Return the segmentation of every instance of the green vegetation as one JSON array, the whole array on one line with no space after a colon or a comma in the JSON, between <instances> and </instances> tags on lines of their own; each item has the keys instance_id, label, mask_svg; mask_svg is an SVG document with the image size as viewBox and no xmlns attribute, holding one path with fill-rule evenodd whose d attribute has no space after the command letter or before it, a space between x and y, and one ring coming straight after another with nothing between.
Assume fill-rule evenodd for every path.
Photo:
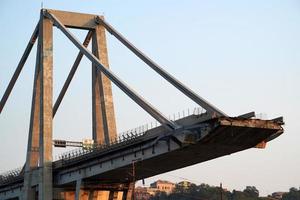
<instances>
[{"instance_id":1,"label":"green vegetation","mask_svg":"<svg viewBox=\"0 0 300 200\"><path fill-rule=\"evenodd\" d=\"M289 192L283 195L282 200L300 200L300 187L299 189L292 187L294 188L290 188Z\"/></svg>"},{"instance_id":2,"label":"green vegetation","mask_svg":"<svg viewBox=\"0 0 300 200\"><path fill-rule=\"evenodd\" d=\"M203 184L199 185L191 184L191 186L186 188L176 185L176 187L172 193L168 195L164 192L155 193L157 194L149 199L151 200L207 200L221 200L221 191L220 187L216 187L207 185L208 184ZM239 191L233 190L232 192L222 189L222 200L269 200L273 198L265 197L259 197L259 193L258 189L254 186L247 186L243 191ZM290 191L284 194L282 200L300 200L300 190L291 187Z\"/></svg>"}]
</instances>

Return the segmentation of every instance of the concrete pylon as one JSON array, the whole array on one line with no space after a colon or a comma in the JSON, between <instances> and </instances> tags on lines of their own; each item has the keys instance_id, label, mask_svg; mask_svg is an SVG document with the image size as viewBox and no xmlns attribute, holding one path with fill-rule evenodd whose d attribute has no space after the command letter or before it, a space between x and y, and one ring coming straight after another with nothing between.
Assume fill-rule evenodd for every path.
<instances>
[{"instance_id":1,"label":"concrete pylon","mask_svg":"<svg viewBox=\"0 0 300 200\"><path fill-rule=\"evenodd\" d=\"M36 35L39 39L37 50L36 66L34 78L32 102L30 123L27 152L24 174L23 200L30 200L36 199L47 200L53 200L53 193L59 193L64 196L64 192L53 192L52 167L52 152L53 110L53 40L53 22L49 19L45 13L49 11L63 21L66 26L74 28L81 28L89 30L92 34L92 52L101 62L104 66L109 67L106 42L105 29L95 18L104 16L93 16L93 15L42 9L39 23ZM93 138L96 143L103 143L108 144L117 137L113 102L111 82L97 67L93 66L92 73L93 132ZM90 192L82 191L84 195L91 199L99 199L100 196L107 196L107 200L109 195L104 195L103 191L94 191L92 196ZM39 167L39 176L32 181L32 170ZM78 199L82 198L76 191L73 195ZM32 182L37 182L37 185L32 185ZM66 192L65 196L72 193Z\"/></svg>"},{"instance_id":2,"label":"concrete pylon","mask_svg":"<svg viewBox=\"0 0 300 200\"><path fill-rule=\"evenodd\" d=\"M35 194L35 190L31 188L31 169L38 167L39 155L39 132L40 104L40 85L41 81L40 70L40 48L41 44L40 43L40 39L38 42L37 49L36 62L33 89L32 101L31 112L29 130L28 142L26 159L24 179L23 195L23 199L27 200L28 199L34 199Z\"/></svg>"},{"instance_id":3,"label":"concrete pylon","mask_svg":"<svg viewBox=\"0 0 300 200\"><path fill-rule=\"evenodd\" d=\"M40 120L39 157L40 170L39 185L38 195L39 199L48 200L53 200L52 181L52 122L53 120L52 115L52 110L53 102L52 104L53 94L53 25L50 19L44 17L42 9L40 24L40 32L39 39L41 40L41 44L40 61L41 67L40 71L41 75L41 85L40 90L41 94L40 103Z\"/></svg>"},{"instance_id":4,"label":"concrete pylon","mask_svg":"<svg viewBox=\"0 0 300 200\"><path fill-rule=\"evenodd\" d=\"M98 68L93 66L92 69L92 88L93 120L93 138L96 143L101 144L109 144L111 140L115 139L117 136L114 109L112 93L111 82ZM106 41L105 28L101 25L99 25L94 28L92 39L92 51L94 55L98 58L105 67L109 68L108 56L107 49Z\"/></svg>"},{"instance_id":5,"label":"concrete pylon","mask_svg":"<svg viewBox=\"0 0 300 200\"><path fill-rule=\"evenodd\" d=\"M45 200L52 200L52 108L53 86L52 73L53 75L52 40L53 36L52 33L53 25L51 21L44 17L42 9L39 27L39 39L37 50L36 67L35 71L33 92L31 113L27 152L24 179L23 198L24 200L35 199L36 191L31 184L32 176L31 171L33 168L40 167L40 174L38 184L38 198Z\"/></svg>"}]
</instances>

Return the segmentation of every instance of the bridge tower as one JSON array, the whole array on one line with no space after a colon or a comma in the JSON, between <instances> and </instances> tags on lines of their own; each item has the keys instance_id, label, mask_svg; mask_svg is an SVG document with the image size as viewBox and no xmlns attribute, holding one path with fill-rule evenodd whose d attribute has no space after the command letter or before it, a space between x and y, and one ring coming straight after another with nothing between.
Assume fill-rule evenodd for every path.
<instances>
[{"instance_id":1,"label":"bridge tower","mask_svg":"<svg viewBox=\"0 0 300 200\"><path fill-rule=\"evenodd\" d=\"M29 131L27 155L25 167L21 171L0 175L0 199L51 200L55 199L96 200L132 200L134 196L134 185L135 181L162 173L188 166L254 147L265 147L265 144L283 133L283 118L281 117L270 120L250 119L256 116L254 112L247 113L236 117L230 117L194 92L170 74L138 49L108 23L101 16L45 9L41 9L40 19L26 48L14 74L0 102L0 114L15 84L17 79L36 40L38 40ZM205 110L203 114L190 114L182 119L174 120L169 119L141 96L109 69L106 43L105 30L110 33L159 75ZM80 151L66 158L62 158L54 162L52 160L52 138L53 120L84 54L92 63L92 120L93 129L92 136L95 141L104 145L95 146L91 151ZM145 111L162 125L139 133L130 132L131 136L116 139L116 130L111 85L111 81ZM53 26L57 27L79 50L77 57L58 97L53 106ZM67 29L74 28L87 30L88 32L83 44ZM86 48L92 39L92 52Z\"/></svg>"},{"instance_id":2,"label":"bridge tower","mask_svg":"<svg viewBox=\"0 0 300 200\"><path fill-rule=\"evenodd\" d=\"M24 168L20 174L25 176L22 189L24 200L31 199L53 200L53 194L64 193L64 199L73 198L80 199L82 192L86 193L86 190L90 190L91 184L97 184L99 190L89 191L89 198L97 199L102 194L102 200L105 195L98 191L110 190L109 199L116 199L119 191L123 192L123 199L130 199L134 196L133 192L134 186L134 175L132 175L120 184L118 180L105 186L97 180L92 183L88 183L79 176L73 183L69 193L61 190L63 189L56 188L53 171L52 149L53 141L52 135L53 129L53 119L73 78L84 54L92 63L92 137L97 144L108 144L117 138L111 85L111 81L136 103L157 121L162 125L163 129L169 132L175 132L183 129L182 125L169 119L131 88L109 69L105 32L106 30L113 35L124 45L158 74L192 100L201 106L212 116L226 116L226 114L212 105L187 87L144 54L119 33L109 24L105 21L103 16L45 9L42 8L39 21L25 50L14 74L0 102L0 114L21 72L34 44L38 39L34 79L28 142L26 161ZM52 101L53 97L53 25L62 31L67 38L80 50L57 99L53 105ZM71 28L87 30L88 32L82 45L67 28ZM92 53L86 48L92 39Z\"/></svg>"},{"instance_id":3,"label":"bridge tower","mask_svg":"<svg viewBox=\"0 0 300 200\"><path fill-rule=\"evenodd\" d=\"M26 48L14 74L0 102L0 114L20 74L34 44L38 39L34 79L28 142L26 161L25 165L21 173L24 177L23 190L23 199L35 199L52 200L55 192L64 193L65 199L71 198L81 199L82 188L90 190L89 186L85 181L79 178L72 186L71 193L62 191L53 184L52 155L52 150L53 140L52 136L53 126L53 119L73 78L81 60L84 54L92 63L92 137L97 144L108 144L117 137L111 86L111 81L164 127L168 131L174 131L182 128L181 125L169 119L132 89L109 69L105 32L108 31L113 35L125 46L162 77L179 90L206 110L210 115L226 116L224 113L199 96L162 68L139 50L119 33L109 24L105 21L103 16L45 9L42 8L39 21ZM53 26L55 26L63 32L80 51L79 52L57 99L53 106ZM130 199L133 197L134 179L133 175L129 175L132 177L126 180L125 184L114 183L104 186L99 183L92 183L100 185L101 191L106 190L110 190L109 199L116 199L119 191L123 192L123 199ZM71 28L87 30L88 32L83 44L78 41L67 28ZM94 199L104 195L99 193L99 191L90 191ZM92 39L92 53L86 48Z\"/></svg>"},{"instance_id":4,"label":"bridge tower","mask_svg":"<svg viewBox=\"0 0 300 200\"><path fill-rule=\"evenodd\" d=\"M37 38L38 40L32 101L27 152L24 179L24 199L34 199L38 195L38 199L49 200L53 200L52 169L52 140L53 118L72 79L83 55L79 53L54 107L52 107L53 91L53 22L44 15L44 11L42 9L39 23L36 28L30 42L33 44ZM93 128L92 137L95 142L99 144L109 144L111 140L117 138L111 83L96 66L92 66L92 126ZM92 52L101 62L107 68L109 68L105 31L105 28L95 20L100 16L59 11L54 11L56 16L63 21L65 26L68 27L88 30L87 36L84 42L84 47L88 46L90 40L92 40ZM32 183L32 179L37 179L37 177L32 177L32 169L40 168L37 187L31 187ZM75 194L76 198L79 199L80 192ZM97 199L98 195L94 192L93 196ZM81 185L81 179L77 184Z\"/></svg>"}]
</instances>

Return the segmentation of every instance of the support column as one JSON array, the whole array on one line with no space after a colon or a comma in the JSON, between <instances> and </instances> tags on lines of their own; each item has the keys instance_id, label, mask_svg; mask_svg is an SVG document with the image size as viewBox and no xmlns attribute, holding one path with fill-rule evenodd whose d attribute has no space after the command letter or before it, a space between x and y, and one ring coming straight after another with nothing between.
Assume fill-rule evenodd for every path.
<instances>
[{"instance_id":1,"label":"support column","mask_svg":"<svg viewBox=\"0 0 300 200\"><path fill-rule=\"evenodd\" d=\"M76 181L76 187L75 196L75 200L80 200L81 198L80 199L82 191L81 188L82 180L80 179Z\"/></svg>"},{"instance_id":2,"label":"support column","mask_svg":"<svg viewBox=\"0 0 300 200\"><path fill-rule=\"evenodd\" d=\"M118 191L110 191L109 196L109 200L117 200L118 198Z\"/></svg>"},{"instance_id":3,"label":"support column","mask_svg":"<svg viewBox=\"0 0 300 200\"><path fill-rule=\"evenodd\" d=\"M127 198L127 190L124 190L123 193L122 200L126 200Z\"/></svg>"},{"instance_id":4,"label":"support column","mask_svg":"<svg viewBox=\"0 0 300 200\"><path fill-rule=\"evenodd\" d=\"M40 115L40 104L39 99L41 98L40 95L40 85L41 81L40 70L40 54L41 40L39 39L37 47L36 63L33 87L32 103L31 108L31 112L29 130L28 140L27 153L25 167L23 197L24 200L30 200L35 198L35 193L36 193L35 189L32 189L31 184L32 176L31 174L32 168L38 167L39 155L39 129L40 123L39 119Z\"/></svg>"},{"instance_id":5,"label":"support column","mask_svg":"<svg viewBox=\"0 0 300 200\"><path fill-rule=\"evenodd\" d=\"M53 26L51 21L43 16L43 10L41 11L40 30L40 34L39 38L41 39L41 57L40 55L41 63L41 86L40 90L41 94L40 103L40 142L40 149L39 153L40 159L40 170L39 193L39 199L48 200L53 200L52 181L52 113L53 83L53 40Z\"/></svg>"},{"instance_id":6,"label":"support column","mask_svg":"<svg viewBox=\"0 0 300 200\"><path fill-rule=\"evenodd\" d=\"M104 143L109 144L109 142L117 137L115 119L113 101L111 85L111 81L94 65L92 68L92 88L93 118L93 138L95 142L100 143ZM98 58L105 67L109 68L108 56L107 51L105 31L105 27L98 25L95 29L92 38L92 51L94 55Z\"/></svg>"},{"instance_id":7,"label":"support column","mask_svg":"<svg viewBox=\"0 0 300 200\"><path fill-rule=\"evenodd\" d=\"M123 191L123 200L133 200L134 194L134 189L135 185L134 183L130 183L128 189L128 190Z\"/></svg>"}]
</instances>

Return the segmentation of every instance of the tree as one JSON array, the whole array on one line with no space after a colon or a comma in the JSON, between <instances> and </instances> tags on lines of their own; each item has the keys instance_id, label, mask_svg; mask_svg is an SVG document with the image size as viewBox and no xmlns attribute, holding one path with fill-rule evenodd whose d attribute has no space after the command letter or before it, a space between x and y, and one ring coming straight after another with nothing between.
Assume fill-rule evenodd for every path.
<instances>
[{"instance_id":1,"label":"tree","mask_svg":"<svg viewBox=\"0 0 300 200\"><path fill-rule=\"evenodd\" d=\"M246 190L245 188L244 191L243 191L247 197L250 197L255 198L259 197L259 193L258 189L254 186L246 186Z\"/></svg>"},{"instance_id":2,"label":"tree","mask_svg":"<svg viewBox=\"0 0 300 200\"><path fill-rule=\"evenodd\" d=\"M154 196L149 199L153 200L168 200L168 195L164 192L157 192Z\"/></svg>"},{"instance_id":3,"label":"tree","mask_svg":"<svg viewBox=\"0 0 300 200\"><path fill-rule=\"evenodd\" d=\"M220 187L211 186L207 184L202 184L198 185L192 184L188 187L183 188L181 185L177 185L171 194L167 194L164 192L157 192L154 196L149 199L152 200L220 200ZM222 199L225 200L268 200L268 197L259 197L259 193L258 189L254 186L248 186L242 191L233 190L232 192L223 190L222 193ZM288 193L284 194L282 200L300 200L300 189L294 187L289 189Z\"/></svg>"},{"instance_id":4,"label":"tree","mask_svg":"<svg viewBox=\"0 0 300 200\"><path fill-rule=\"evenodd\" d=\"M290 188L289 192L283 195L282 200L300 200L300 190L296 189L298 188L293 187L291 188Z\"/></svg>"}]
</instances>

